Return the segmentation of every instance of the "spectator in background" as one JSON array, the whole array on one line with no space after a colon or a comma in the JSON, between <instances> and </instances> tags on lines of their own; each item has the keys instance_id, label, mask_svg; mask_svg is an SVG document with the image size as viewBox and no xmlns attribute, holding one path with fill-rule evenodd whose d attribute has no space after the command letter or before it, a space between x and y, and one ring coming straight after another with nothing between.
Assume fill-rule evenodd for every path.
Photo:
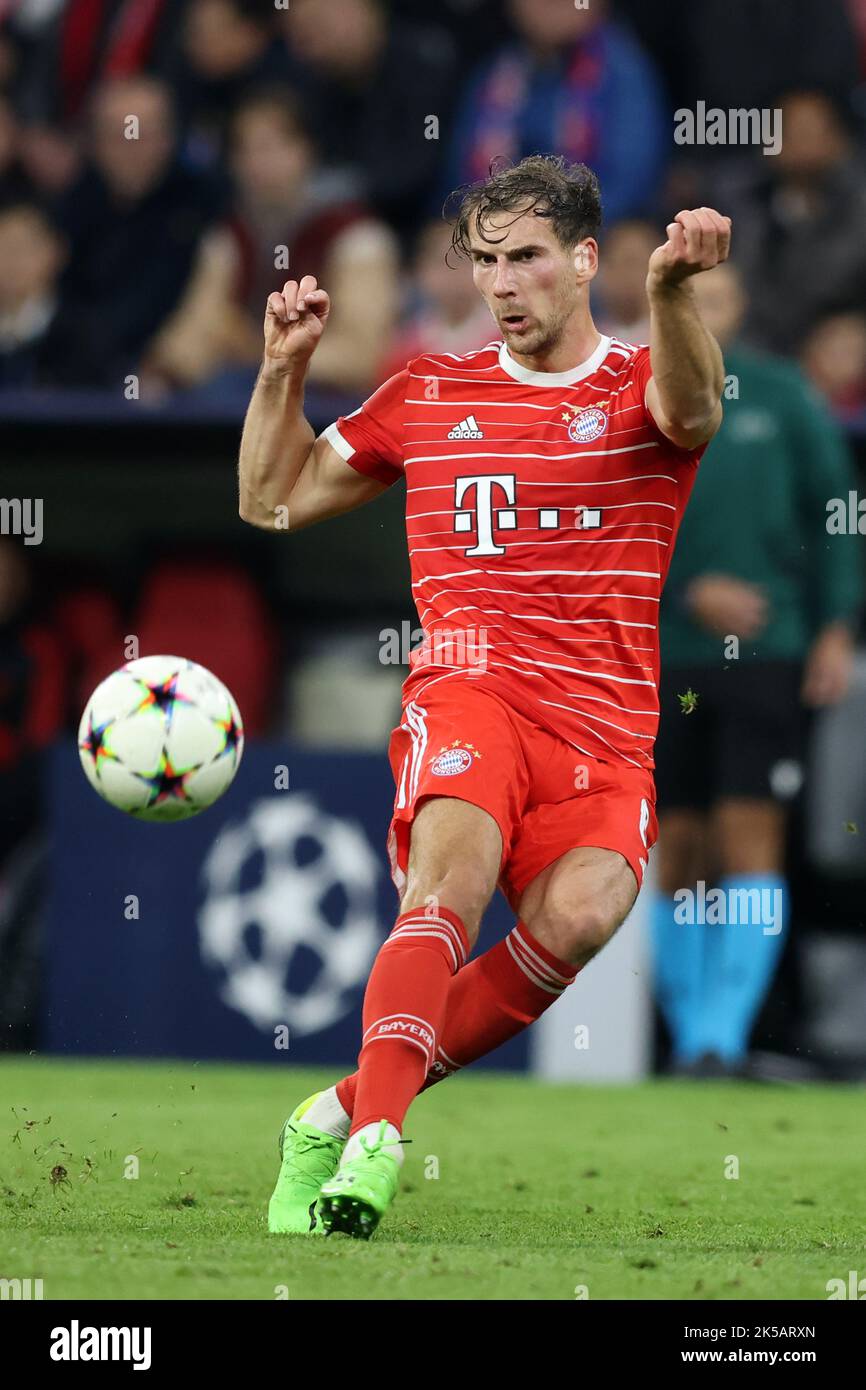
<instances>
[{"instance_id":1,"label":"spectator in background","mask_svg":"<svg viewBox=\"0 0 866 1390\"><path fill-rule=\"evenodd\" d=\"M595 319L600 331L632 343L649 343L649 312L646 294L647 264L650 256L663 239L651 222L634 219L620 222L609 228L604 238L598 274L592 288L599 301Z\"/></svg>"},{"instance_id":2,"label":"spectator in background","mask_svg":"<svg viewBox=\"0 0 866 1390\"><path fill-rule=\"evenodd\" d=\"M801 356L803 370L827 401L840 423L847 426L863 428L866 424L866 316L861 313L849 313L831 316L818 322L807 337Z\"/></svg>"},{"instance_id":3,"label":"spectator in background","mask_svg":"<svg viewBox=\"0 0 866 1390\"><path fill-rule=\"evenodd\" d=\"M310 366L309 380L356 395L373 385L383 343L388 341L396 312L398 260L394 236L361 202L349 196L341 174L317 167L313 147L289 91L267 90L247 96L236 113L230 133L230 162L237 195L230 222L203 245L189 291L149 354L147 371L161 374L178 386L205 382L226 366L245 366L244 388L249 390L249 371L258 367L263 351L262 326L268 296L288 279L313 274L333 297L328 333Z\"/></svg>"},{"instance_id":4,"label":"spectator in background","mask_svg":"<svg viewBox=\"0 0 866 1390\"><path fill-rule=\"evenodd\" d=\"M818 92L796 92L782 99L782 138L781 153L772 157L754 156L746 181L734 185L722 200L738 228L737 255L746 279L750 305L744 336L751 344L781 353L797 354L809 330L820 317L866 306L866 172L840 115L828 98Z\"/></svg>"},{"instance_id":5,"label":"spectator in background","mask_svg":"<svg viewBox=\"0 0 866 1390\"><path fill-rule=\"evenodd\" d=\"M510 33L508 18L501 0L437 0L435 11L428 0L390 0L390 13L397 18L429 26L432 13L437 25L443 27L451 37L460 70L465 72L508 37Z\"/></svg>"},{"instance_id":6,"label":"spectator in background","mask_svg":"<svg viewBox=\"0 0 866 1390\"><path fill-rule=\"evenodd\" d=\"M680 0L662 0L674 12L670 33L678 60L672 90L674 106L705 100L707 107L774 107L782 90L819 88L837 101L845 100L857 81L857 47L849 10L850 0L726 0L701 0L700 4L683 5ZM657 9L660 0L648 7L643 0L628 0L629 8ZM733 151L720 147L722 157Z\"/></svg>"},{"instance_id":7,"label":"spectator in background","mask_svg":"<svg viewBox=\"0 0 866 1390\"><path fill-rule=\"evenodd\" d=\"M38 122L20 122L11 103L0 91L0 197L37 195L46 200L56 200L72 185L80 170L80 150L77 134Z\"/></svg>"},{"instance_id":8,"label":"spectator in background","mask_svg":"<svg viewBox=\"0 0 866 1390\"><path fill-rule=\"evenodd\" d=\"M319 0L293 0L284 17L286 40L292 60L292 80L300 94L305 118L325 163L354 169L360 179L359 192L375 211L405 236L415 232L439 173L441 144L438 131L429 127L430 116L445 124L454 101L455 56L451 42L441 28L413 25L388 18L382 0L328 0L326 15Z\"/></svg>"},{"instance_id":9,"label":"spectator in background","mask_svg":"<svg viewBox=\"0 0 866 1390\"><path fill-rule=\"evenodd\" d=\"M19 126L17 145L19 162L31 188L43 199L56 203L66 195L80 175L82 163L81 143L78 132L39 122L28 122Z\"/></svg>"},{"instance_id":10,"label":"spectator in background","mask_svg":"<svg viewBox=\"0 0 866 1390\"><path fill-rule=\"evenodd\" d=\"M211 163L223 155L229 123L242 97L254 87L286 79L289 67L285 47L278 39L275 8L262 5L261 0L191 0L184 19L180 69L174 84L180 109L181 120L191 151Z\"/></svg>"},{"instance_id":11,"label":"spectator in background","mask_svg":"<svg viewBox=\"0 0 866 1390\"><path fill-rule=\"evenodd\" d=\"M62 219L71 250L63 288L64 307L82 326L88 342L98 343L99 371L93 385L111 385L138 366L149 345L177 305L187 285L204 231L218 218L219 193L206 176L182 167L178 158L172 101L166 86L155 79L143 77L109 82L96 93L89 130L90 167L62 204ZM137 132L128 124L131 116L138 120Z\"/></svg>"},{"instance_id":12,"label":"spectator in background","mask_svg":"<svg viewBox=\"0 0 866 1390\"><path fill-rule=\"evenodd\" d=\"M21 163L18 139L19 133L15 114L10 103L0 93L0 199L7 201L12 198L26 196L31 192L31 186Z\"/></svg>"},{"instance_id":13,"label":"spectator in background","mask_svg":"<svg viewBox=\"0 0 866 1390\"><path fill-rule=\"evenodd\" d=\"M4 90L11 90L20 67L22 49L25 47L20 35L11 32L8 16L8 4L0 10L0 87Z\"/></svg>"},{"instance_id":14,"label":"spectator in background","mask_svg":"<svg viewBox=\"0 0 866 1390\"><path fill-rule=\"evenodd\" d=\"M6 35L0 35L0 90L9 97L0 96L0 195L36 195L45 200L52 200L63 194L72 184L80 171L80 149L75 123L58 115L51 84L44 90L47 72L51 72L56 52L47 34L55 31L55 20L46 7L19 4L8 22ZM56 0L56 10L61 10L62 0Z\"/></svg>"},{"instance_id":15,"label":"spectator in background","mask_svg":"<svg viewBox=\"0 0 866 1390\"><path fill-rule=\"evenodd\" d=\"M833 705L845 696L852 657L852 631L862 599L856 536L827 534L828 501L846 497L854 482L846 447L830 416L793 365L741 349L736 338L747 307L737 273L729 263L694 282L703 321L724 348L728 380L723 424L701 463L668 576L661 612L661 721L655 756L659 811L659 892L652 908L658 998L672 1037L674 1067L702 1075L736 1073L745 1063L751 1028L773 979L785 934L787 891L784 876L786 804L799 790L804 740L803 706ZM739 890L768 894L738 925L729 913L721 925L678 917L674 895L701 882L717 885L731 906ZM695 710L683 715L678 695L696 694Z\"/></svg>"},{"instance_id":16,"label":"spectator in background","mask_svg":"<svg viewBox=\"0 0 866 1390\"><path fill-rule=\"evenodd\" d=\"M502 155L515 160L535 152L554 149L571 161L586 162L594 169L605 191L604 214L607 222L643 213L651 202L663 170L666 146L670 141L660 86L652 63L630 32L609 18L605 0L594 0L588 9L578 9L560 0L510 0L509 11L519 39L499 50L473 80L458 110L451 150L448 181L450 188L485 177L492 160Z\"/></svg>"},{"instance_id":17,"label":"spectator in background","mask_svg":"<svg viewBox=\"0 0 866 1390\"><path fill-rule=\"evenodd\" d=\"M157 73L169 66L175 48L178 20L186 0L65 0L43 26L38 41L32 44L25 56L24 66L18 85L18 103L26 120L61 128L84 118L94 92L105 83L149 72Z\"/></svg>"},{"instance_id":18,"label":"spectator in background","mask_svg":"<svg viewBox=\"0 0 866 1390\"><path fill-rule=\"evenodd\" d=\"M866 15L865 0L704 0L689 5L675 0L616 0L616 13L628 22L662 71L672 111L685 107L694 110L699 100L709 108L767 109L777 104L778 94L787 89L821 89L841 103L848 99L857 81L857 42L852 18L856 7ZM728 162L743 155L742 145L702 146L694 173L700 183L700 167L718 161ZM682 148L676 156L677 163L688 157ZM695 205L676 199L678 207ZM706 186L700 198L710 196Z\"/></svg>"},{"instance_id":19,"label":"spectator in background","mask_svg":"<svg viewBox=\"0 0 866 1390\"><path fill-rule=\"evenodd\" d=\"M380 379L384 380L403 369L412 358L428 352L449 352L461 355L481 347L499 336L498 329L485 304L481 302L474 284L471 263L462 257L453 265L446 259L451 248L451 227L439 217L425 224L418 238L407 284L408 311L387 353L379 373Z\"/></svg>"},{"instance_id":20,"label":"spectator in background","mask_svg":"<svg viewBox=\"0 0 866 1390\"><path fill-rule=\"evenodd\" d=\"M855 35L856 43L857 65L861 81L866 75L866 0L846 0L846 5L851 25Z\"/></svg>"},{"instance_id":21,"label":"spectator in background","mask_svg":"<svg viewBox=\"0 0 866 1390\"><path fill-rule=\"evenodd\" d=\"M87 327L62 309L59 284L67 253L63 237L44 209L31 200L12 200L0 206L0 389L84 384L100 367L94 358L94 345L87 340Z\"/></svg>"}]
</instances>

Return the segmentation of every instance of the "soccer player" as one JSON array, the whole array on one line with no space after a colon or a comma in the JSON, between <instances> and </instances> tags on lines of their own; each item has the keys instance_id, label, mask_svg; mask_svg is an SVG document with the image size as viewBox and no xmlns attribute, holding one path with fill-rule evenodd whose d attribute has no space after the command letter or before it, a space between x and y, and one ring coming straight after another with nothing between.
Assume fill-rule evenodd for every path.
<instances>
[{"instance_id":1,"label":"soccer player","mask_svg":"<svg viewBox=\"0 0 866 1390\"><path fill-rule=\"evenodd\" d=\"M678 527L703 449L720 424L724 374L720 349L701 323L689 279L727 258L731 221L708 208L679 212L649 260L650 345L638 346L600 335L592 321L588 292L598 264L600 193L594 173L556 157L531 156L463 192L454 222L454 246L471 257L476 285L501 331L501 339L467 355L423 355L385 383L363 406L316 437L303 415L304 372L327 324L330 299L311 276L289 282L267 302L264 360L246 420L240 451L240 515L261 529L300 528L362 505L404 476L413 592L426 640L405 681L402 718L389 747L397 791L388 845L400 912L372 967L363 1005L363 1034L357 1072L297 1106L281 1135L282 1165L269 1210L270 1231L371 1235L397 1191L404 1115L420 1090L490 1051L539 1017L618 928L634 903L657 831L652 752L658 716L658 607ZM519 920L506 938L470 962L483 913L498 884Z\"/></svg>"}]
</instances>

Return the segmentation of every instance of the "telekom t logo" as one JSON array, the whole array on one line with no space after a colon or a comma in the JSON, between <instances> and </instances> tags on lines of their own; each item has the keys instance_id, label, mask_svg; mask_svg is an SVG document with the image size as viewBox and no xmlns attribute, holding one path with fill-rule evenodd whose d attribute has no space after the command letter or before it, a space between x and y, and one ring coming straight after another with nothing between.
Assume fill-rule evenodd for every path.
<instances>
[{"instance_id":1,"label":"telekom t logo","mask_svg":"<svg viewBox=\"0 0 866 1390\"><path fill-rule=\"evenodd\" d=\"M468 557L503 555L507 547L494 541L494 526L503 530L517 530L516 475L485 475L458 477L455 481L455 509L454 530L458 533L477 531L477 544L462 552ZM538 530L547 531L572 526L580 530L597 530L602 527L603 508L579 504L571 508L545 505L524 510L530 512L529 526L537 525ZM463 502L474 488L474 506L472 496Z\"/></svg>"},{"instance_id":2,"label":"telekom t logo","mask_svg":"<svg viewBox=\"0 0 866 1390\"><path fill-rule=\"evenodd\" d=\"M456 478L455 506L459 509L470 490L475 489L474 508L470 497L468 510L456 510L454 528L456 533L477 530L477 544L464 552L468 556L490 556L504 554L507 547L495 544L493 536L494 512L497 527L503 530L516 530L517 514L514 508L516 475L487 475ZM505 495L494 503L494 488Z\"/></svg>"}]
</instances>

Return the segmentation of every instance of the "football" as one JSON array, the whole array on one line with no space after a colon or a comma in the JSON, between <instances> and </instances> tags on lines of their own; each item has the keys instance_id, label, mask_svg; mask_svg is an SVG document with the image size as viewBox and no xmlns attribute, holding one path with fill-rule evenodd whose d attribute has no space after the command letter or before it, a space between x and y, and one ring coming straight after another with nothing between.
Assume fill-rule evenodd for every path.
<instances>
[{"instance_id":1,"label":"football","mask_svg":"<svg viewBox=\"0 0 866 1390\"><path fill-rule=\"evenodd\" d=\"M129 662L102 681L91 695L80 721L78 743L81 762L90 784L110 805L139 819L157 822L177 821L196 815L214 803L230 786L241 760L244 738L241 716L230 691L211 671L188 659L169 656L148 656Z\"/></svg>"}]
</instances>

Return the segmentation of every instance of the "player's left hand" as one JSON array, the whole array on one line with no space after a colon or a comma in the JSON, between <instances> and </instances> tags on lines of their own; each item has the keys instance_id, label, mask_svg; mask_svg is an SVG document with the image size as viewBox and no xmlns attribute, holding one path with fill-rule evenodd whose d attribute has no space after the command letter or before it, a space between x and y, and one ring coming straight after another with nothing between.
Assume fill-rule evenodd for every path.
<instances>
[{"instance_id":1,"label":"player's left hand","mask_svg":"<svg viewBox=\"0 0 866 1390\"><path fill-rule=\"evenodd\" d=\"M651 292L653 288L678 284L690 276L717 266L726 260L729 254L731 234L731 219L710 208L703 208L680 211L666 229L668 239L651 254L648 268L647 291Z\"/></svg>"}]
</instances>

